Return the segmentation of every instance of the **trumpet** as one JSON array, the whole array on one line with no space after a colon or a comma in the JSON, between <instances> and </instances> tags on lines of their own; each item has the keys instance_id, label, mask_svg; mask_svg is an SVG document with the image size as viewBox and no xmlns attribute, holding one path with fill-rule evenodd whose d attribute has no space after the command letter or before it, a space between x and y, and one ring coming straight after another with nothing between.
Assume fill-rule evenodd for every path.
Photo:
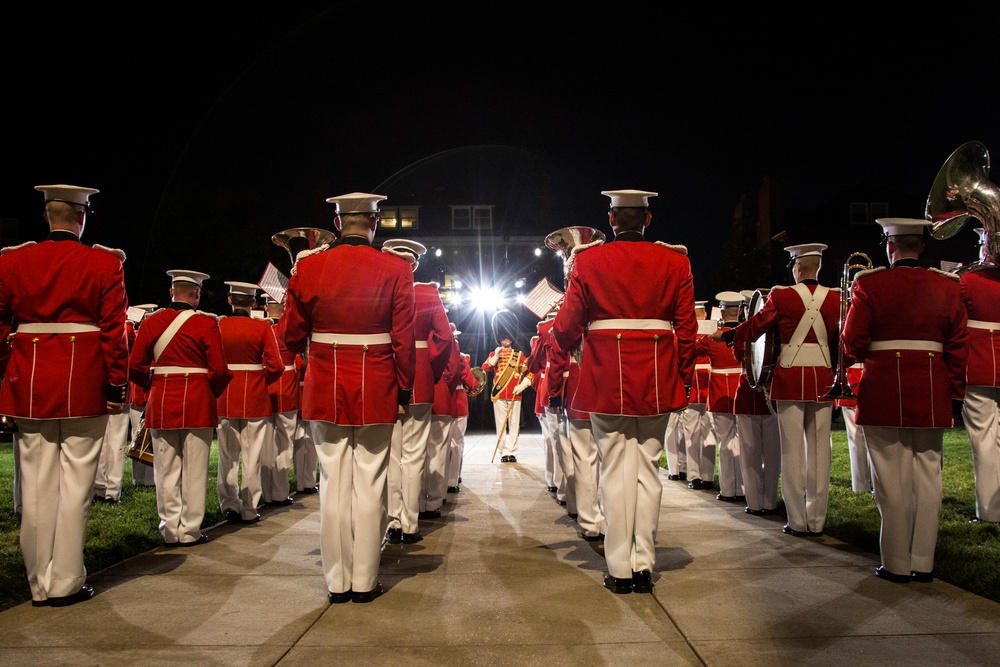
<instances>
[{"instance_id":1,"label":"trumpet","mask_svg":"<svg viewBox=\"0 0 1000 667\"><path fill-rule=\"evenodd\" d=\"M837 354L837 369L831 389L822 397L830 399L853 399L858 398L848 383L846 369L846 351L838 333L843 331L850 303L850 293L854 280L859 272L872 269L874 264L867 254L860 252L850 254L844 266L841 282L841 308L838 332ZM856 263L857 259L864 260L860 263Z\"/></svg>"}]
</instances>

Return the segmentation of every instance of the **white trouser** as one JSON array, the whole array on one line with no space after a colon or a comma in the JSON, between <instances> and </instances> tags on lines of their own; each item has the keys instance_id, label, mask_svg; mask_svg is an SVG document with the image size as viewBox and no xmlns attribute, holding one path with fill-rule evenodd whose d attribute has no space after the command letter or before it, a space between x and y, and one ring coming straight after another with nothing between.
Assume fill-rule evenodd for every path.
<instances>
[{"instance_id":1,"label":"white trouser","mask_svg":"<svg viewBox=\"0 0 1000 667\"><path fill-rule=\"evenodd\" d=\"M448 444L447 439L450 434L452 417L432 414L430 421L429 435L426 452L426 463L424 468L423 491L420 495L419 502L420 511L430 511L439 510L446 500L447 491L446 466L447 462Z\"/></svg>"},{"instance_id":2,"label":"white trouser","mask_svg":"<svg viewBox=\"0 0 1000 667\"><path fill-rule=\"evenodd\" d=\"M741 449L738 437L736 415L729 413L709 412L713 424L713 428L719 440L719 474L720 496L736 497L744 495L744 484L741 465Z\"/></svg>"},{"instance_id":3,"label":"white trouser","mask_svg":"<svg viewBox=\"0 0 1000 667\"><path fill-rule=\"evenodd\" d=\"M652 571L655 566L655 539L662 496L662 485L659 475L659 464L668 415L637 417L606 415L591 413L591 420L594 434L601 456L601 478L603 507L607 524L605 543L605 556L609 573L617 578L630 578L633 571Z\"/></svg>"},{"instance_id":4,"label":"white trouser","mask_svg":"<svg viewBox=\"0 0 1000 667\"><path fill-rule=\"evenodd\" d=\"M136 458L131 458L133 484L139 486L155 486L154 465ZM144 408L132 408L129 413L132 438L136 437L139 429L139 422L143 414ZM155 459L155 449L153 453Z\"/></svg>"},{"instance_id":5,"label":"white trouser","mask_svg":"<svg viewBox=\"0 0 1000 667\"><path fill-rule=\"evenodd\" d=\"M823 532L828 504L832 445L830 433L831 427L832 404L800 401L776 401L781 449L781 479L782 495L790 528L797 531Z\"/></svg>"},{"instance_id":6,"label":"white trouser","mask_svg":"<svg viewBox=\"0 0 1000 667\"><path fill-rule=\"evenodd\" d=\"M677 475L687 472L687 449L682 422L682 411L670 413L665 436L665 452L668 470L671 475Z\"/></svg>"},{"instance_id":7,"label":"white trouser","mask_svg":"<svg viewBox=\"0 0 1000 667\"><path fill-rule=\"evenodd\" d=\"M842 406L841 412L844 419L848 445L851 470L852 491L862 493L868 493L872 490L871 475L867 444L862 430L856 423L856 407Z\"/></svg>"},{"instance_id":8,"label":"white trouser","mask_svg":"<svg viewBox=\"0 0 1000 667\"><path fill-rule=\"evenodd\" d=\"M124 469L125 452L128 445L129 417L128 406L124 406L126 411L119 414L113 414L108 416L107 428L101 449L93 492L94 497L119 500Z\"/></svg>"},{"instance_id":9,"label":"white trouser","mask_svg":"<svg viewBox=\"0 0 1000 667\"><path fill-rule=\"evenodd\" d=\"M318 460L316 448L312 442L311 429L309 422L299 419L297 422L293 445L293 454L294 476L296 483L296 491L317 487L317 476Z\"/></svg>"},{"instance_id":10,"label":"white trouser","mask_svg":"<svg viewBox=\"0 0 1000 667\"><path fill-rule=\"evenodd\" d=\"M509 401L500 399L494 403L494 413L499 445L499 452L501 456L516 455L518 447L518 441L522 400ZM506 426L506 436L502 435ZM504 415L508 415L505 422Z\"/></svg>"},{"instance_id":11,"label":"white trouser","mask_svg":"<svg viewBox=\"0 0 1000 667\"><path fill-rule=\"evenodd\" d=\"M779 430L777 418L773 415L742 415L737 415L737 430L740 443L740 459L747 507L753 510L767 509L774 510L777 506L778 486L781 462L781 454Z\"/></svg>"},{"instance_id":12,"label":"white trouser","mask_svg":"<svg viewBox=\"0 0 1000 667\"><path fill-rule=\"evenodd\" d=\"M465 436L468 420L467 416L453 418L450 433L448 454L446 467L447 471L447 483L449 487L458 487L462 469L462 464L464 456Z\"/></svg>"},{"instance_id":13,"label":"white trouser","mask_svg":"<svg viewBox=\"0 0 1000 667\"><path fill-rule=\"evenodd\" d=\"M33 600L42 601L52 597L62 597L78 592L87 578L83 555L97 463L107 424L107 415L95 417L45 420L17 419L19 434L17 440L19 453L22 508L20 543Z\"/></svg>"},{"instance_id":14,"label":"white trouser","mask_svg":"<svg viewBox=\"0 0 1000 667\"><path fill-rule=\"evenodd\" d=\"M382 542L386 526L387 470L393 425L343 426L314 420L310 425L321 468L320 483L320 533L322 565L328 592L370 592L376 586Z\"/></svg>"},{"instance_id":15,"label":"white trouser","mask_svg":"<svg viewBox=\"0 0 1000 667\"><path fill-rule=\"evenodd\" d=\"M709 425L710 421L705 404L691 404L681 413L680 420L687 446L687 476L689 480L699 479L710 484L714 480L715 458L715 436Z\"/></svg>"},{"instance_id":16,"label":"white trouser","mask_svg":"<svg viewBox=\"0 0 1000 667\"><path fill-rule=\"evenodd\" d=\"M577 522L583 534L589 536L597 536L605 532L606 526L600 505L600 458L597 443L594 438L591 421L587 420L568 420L568 431L572 449L572 454L575 476L575 498L578 517Z\"/></svg>"},{"instance_id":17,"label":"white trouser","mask_svg":"<svg viewBox=\"0 0 1000 667\"><path fill-rule=\"evenodd\" d=\"M546 416L553 428L553 442L555 446L558 472L556 479L557 491L556 495L558 502L566 502L566 509L569 514L578 514L575 481L576 474L571 442L568 432L567 417L564 408L546 408L545 409Z\"/></svg>"},{"instance_id":18,"label":"white trouser","mask_svg":"<svg viewBox=\"0 0 1000 667\"><path fill-rule=\"evenodd\" d=\"M976 490L976 516L983 521L1000 522L1000 428L998 424L998 405L1000 405L1000 388L986 386L968 385L963 408L963 418L971 444Z\"/></svg>"},{"instance_id":19,"label":"white trouser","mask_svg":"<svg viewBox=\"0 0 1000 667\"><path fill-rule=\"evenodd\" d=\"M261 452L266 441L273 438L272 432L273 426L270 418L249 419L221 418L217 431L219 450L217 487L221 512L233 511L240 512L242 520L253 520L257 515L257 508L261 499ZM242 477L238 472L242 458Z\"/></svg>"},{"instance_id":20,"label":"white trouser","mask_svg":"<svg viewBox=\"0 0 1000 667\"><path fill-rule=\"evenodd\" d=\"M430 436L432 405L428 403L410 404L409 415L405 420L397 421L393 428L387 477L388 491L388 528L399 528L406 533L415 533L419 531L418 516L427 460L427 449Z\"/></svg>"},{"instance_id":21,"label":"white trouser","mask_svg":"<svg viewBox=\"0 0 1000 667\"><path fill-rule=\"evenodd\" d=\"M154 450L154 467L159 530L165 543L193 542L199 539L201 524L204 518L206 501L206 486L213 429L209 428L194 429L157 429L150 432Z\"/></svg>"},{"instance_id":22,"label":"white trouser","mask_svg":"<svg viewBox=\"0 0 1000 667\"><path fill-rule=\"evenodd\" d=\"M289 474L292 466L294 437L297 419L297 411L286 411L272 415L272 429L273 437L265 441L261 456L261 474L262 496L265 502L285 500L289 495Z\"/></svg>"},{"instance_id":23,"label":"white trouser","mask_svg":"<svg viewBox=\"0 0 1000 667\"><path fill-rule=\"evenodd\" d=\"M541 427L542 435L543 452L545 464L544 477L546 487L558 487L560 474L558 458L556 452L557 446L555 440L554 425L550 415L546 409L538 418Z\"/></svg>"},{"instance_id":24,"label":"white trouser","mask_svg":"<svg viewBox=\"0 0 1000 667\"><path fill-rule=\"evenodd\" d=\"M894 574L907 575L913 572L932 572L942 497L942 452L943 428L901 428L868 426L862 426L868 443L876 501L882 518L880 537L881 556L884 567Z\"/></svg>"}]
</instances>

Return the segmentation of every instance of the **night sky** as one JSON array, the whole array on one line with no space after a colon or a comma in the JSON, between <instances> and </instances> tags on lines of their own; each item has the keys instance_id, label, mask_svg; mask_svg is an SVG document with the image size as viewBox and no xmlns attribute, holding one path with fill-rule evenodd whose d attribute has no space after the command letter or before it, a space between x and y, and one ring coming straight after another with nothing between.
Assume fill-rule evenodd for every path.
<instances>
[{"instance_id":1,"label":"night sky","mask_svg":"<svg viewBox=\"0 0 1000 667\"><path fill-rule=\"evenodd\" d=\"M328 196L375 187L428 156L468 146L512 146L572 167L579 177L565 195L579 204L580 224L605 225L607 200L599 190L633 187L660 192L652 204L657 238L690 246L695 273L712 255L742 193L755 191L765 174L781 181L788 207L817 207L861 180L912 195L913 210L892 213L921 218L928 189L943 161L961 144L975 139L1000 152L995 39L1000 12L988 5L953 16L913 12L903 17L878 9L849 14L822 5L796 6L794 15L760 5L733 13L714 3L703 10L643 9L638 3L616 2L585 9L582 3L394 3L354 2L281 7L276 3L178 3L96 6L86 3L6 8L0 18L4 123L0 143L0 218L19 218L21 240L45 236L36 184L64 182L100 188L83 241L125 248L129 299L165 301L167 285L161 267L202 269L224 280L249 256L262 263L272 250L269 234L291 226L329 226Z\"/></svg>"}]
</instances>

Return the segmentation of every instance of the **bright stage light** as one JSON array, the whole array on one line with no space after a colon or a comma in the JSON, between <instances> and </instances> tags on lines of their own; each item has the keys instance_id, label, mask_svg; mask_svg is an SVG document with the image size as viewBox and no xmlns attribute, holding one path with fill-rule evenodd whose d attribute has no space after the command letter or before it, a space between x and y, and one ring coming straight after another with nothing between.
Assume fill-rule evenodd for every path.
<instances>
[{"instance_id":1,"label":"bright stage light","mask_svg":"<svg viewBox=\"0 0 1000 667\"><path fill-rule=\"evenodd\" d=\"M540 248L535 248L534 253L536 257L542 255L542 249Z\"/></svg>"},{"instance_id":2,"label":"bright stage light","mask_svg":"<svg viewBox=\"0 0 1000 667\"><path fill-rule=\"evenodd\" d=\"M524 287L525 285L525 280L523 279L518 279L515 283L515 288L520 289Z\"/></svg>"},{"instance_id":3,"label":"bright stage light","mask_svg":"<svg viewBox=\"0 0 1000 667\"><path fill-rule=\"evenodd\" d=\"M437 257L441 257L443 253L442 251L443 250L439 248L435 250L435 256Z\"/></svg>"},{"instance_id":4,"label":"bright stage light","mask_svg":"<svg viewBox=\"0 0 1000 667\"><path fill-rule=\"evenodd\" d=\"M460 289L464 286L463 285L462 281L460 279L456 279L452 281L452 286L456 289Z\"/></svg>"},{"instance_id":5,"label":"bright stage light","mask_svg":"<svg viewBox=\"0 0 1000 667\"><path fill-rule=\"evenodd\" d=\"M490 287L480 287L472 289L470 293L469 304L477 310L481 312L493 312L504 306L504 299L502 294L494 288Z\"/></svg>"}]
</instances>

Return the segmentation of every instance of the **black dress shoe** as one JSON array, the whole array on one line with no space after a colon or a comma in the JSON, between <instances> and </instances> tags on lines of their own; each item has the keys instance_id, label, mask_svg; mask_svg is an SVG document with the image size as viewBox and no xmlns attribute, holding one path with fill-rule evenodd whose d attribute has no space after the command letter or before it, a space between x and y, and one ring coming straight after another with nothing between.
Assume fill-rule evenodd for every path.
<instances>
[{"instance_id":1,"label":"black dress shoe","mask_svg":"<svg viewBox=\"0 0 1000 667\"><path fill-rule=\"evenodd\" d=\"M681 481L686 481L687 479L687 473L685 472L680 472L679 475Z\"/></svg>"},{"instance_id":2,"label":"black dress shoe","mask_svg":"<svg viewBox=\"0 0 1000 667\"><path fill-rule=\"evenodd\" d=\"M254 517L247 519L241 519L240 522L242 524L252 524L257 523L261 520L261 516L259 514L255 514Z\"/></svg>"},{"instance_id":3,"label":"black dress shoe","mask_svg":"<svg viewBox=\"0 0 1000 667\"><path fill-rule=\"evenodd\" d=\"M750 515L759 516L765 515L766 510L762 509L751 509L750 507L746 507L745 512Z\"/></svg>"},{"instance_id":4,"label":"black dress shoe","mask_svg":"<svg viewBox=\"0 0 1000 667\"><path fill-rule=\"evenodd\" d=\"M338 593L328 592L328 602L331 604L341 604L346 603L351 601L352 597L352 593L350 590L346 592Z\"/></svg>"},{"instance_id":5,"label":"black dress shoe","mask_svg":"<svg viewBox=\"0 0 1000 667\"><path fill-rule=\"evenodd\" d=\"M281 506L288 506L294 503L293 499L289 496L282 500L274 500L266 502L265 505L270 507Z\"/></svg>"},{"instance_id":6,"label":"black dress shoe","mask_svg":"<svg viewBox=\"0 0 1000 667\"><path fill-rule=\"evenodd\" d=\"M690 480L688 484L688 489L700 490L706 487L701 479L697 478L693 478L695 479Z\"/></svg>"},{"instance_id":7,"label":"black dress shoe","mask_svg":"<svg viewBox=\"0 0 1000 667\"><path fill-rule=\"evenodd\" d=\"M721 493L717 494L717 500L725 502L737 502L738 498L735 496L726 496Z\"/></svg>"},{"instance_id":8,"label":"black dress shoe","mask_svg":"<svg viewBox=\"0 0 1000 667\"><path fill-rule=\"evenodd\" d=\"M792 529L789 524L785 524L782 529L782 532L788 535L799 537L804 537L808 536L808 531L800 531Z\"/></svg>"},{"instance_id":9,"label":"black dress shoe","mask_svg":"<svg viewBox=\"0 0 1000 667\"><path fill-rule=\"evenodd\" d=\"M450 493L458 493L460 490L459 486L450 486L448 487L447 488L447 492Z\"/></svg>"},{"instance_id":10,"label":"black dress shoe","mask_svg":"<svg viewBox=\"0 0 1000 667\"><path fill-rule=\"evenodd\" d=\"M232 525L241 523L241 516L239 512L234 510L227 510L225 513L226 523Z\"/></svg>"},{"instance_id":11,"label":"black dress shoe","mask_svg":"<svg viewBox=\"0 0 1000 667\"><path fill-rule=\"evenodd\" d=\"M418 513L418 519L429 519L440 518L441 514L440 510L426 510Z\"/></svg>"},{"instance_id":12,"label":"black dress shoe","mask_svg":"<svg viewBox=\"0 0 1000 667\"><path fill-rule=\"evenodd\" d=\"M679 481L680 479L680 475L676 474L667 474L667 479L671 481Z\"/></svg>"},{"instance_id":13,"label":"black dress shoe","mask_svg":"<svg viewBox=\"0 0 1000 667\"><path fill-rule=\"evenodd\" d=\"M301 494L315 494L319 492L318 486L309 487L304 489L300 489L295 492Z\"/></svg>"},{"instance_id":14,"label":"black dress shoe","mask_svg":"<svg viewBox=\"0 0 1000 667\"><path fill-rule=\"evenodd\" d=\"M605 574L603 583L604 587L616 594L628 594L632 592L632 580L628 578L618 578L609 574Z\"/></svg>"},{"instance_id":15,"label":"black dress shoe","mask_svg":"<svg viewBox=\"0 0 1000 667\"><path fill-rule=\"evenodd\" d=\"M593 535L589 535L581 533L581 538L588 542L599 542L604 540L605 538L604 534Z\"/></svg>"},{"instance_id":16,"label":"black dress shoe","mask_svg":"<svg viewBox=\"0 0 1000 667\"><path fill-rule=\"evenodd\" d=\"M209 539L207 535L202 532L195 541L187 542L182 541L176 544L181 547L191 547L207 543Z\"/></svg>"},{"instance_id":17,"label":"black dress shoe","mask_svg":"<svg viewBox=\"0 0 1000 667\"><path fill-rule=\"evenodd\" d=\"M897 574L891 572L881 565L875 569L875 576L893 583L902 584L908 583L910 580L910 576Z\"/></svg>"},{"instance_id":18,"label":"black dress shoe","mask_svg":"<svg viewBox=\"0 0 1000 667\"><path fill-rule=\"evenodd\" d=\"M632 591L636 593L647 594L652 592L653 585L651 579L651 571L642 571L638 572L632 571Z\"/></svg>"},{"instance_id":19,"label":"black dress shoe","mask_svg":"<svg viewBox=\"0 0 1000 667\"><path fill-rule=\"evenodd\" d=\"M388 528L386 535L386 541L390 544L401 544L403 534L401 528Z\"/></svg>"},{"instance_id":20,"label":"black dress shoe","mask_svg":"<svg viewBox=\"0 0 1000 667\"><path fill-rule=\"evenodd\" d=\"M921 572L913 571L910 575L911 581L918 583L933 583L933 576L931 572Z\"/></svg>"},{"instance_id":21,"label":"black dress shoe","mask_svg":"<svg viewBox=\"0 0 1000 667\"><path fill-rule=\"evenodd\" d=\"M511 463L516 463L517 461L516 457L514 455L510 455L509 457L508 455L508 462Z\"/></svg>"},{"instance_id":22,"label":"black dress shoe","mask_svg":"<svg viewBox=\"0 0 1000 667\"><path fill-rule=\"evenodd\" d=\"M557 504L558 504L561 506L565 506L567 505L567 501L563 500L557 500Z\"/></svg>"},{"instance_id":23,"label":"black dress shoe","mask_svg":"<svg viewBox=\"0 0 1000 667\"><path fill-rule=\"evenodd\" d=\"M735 495L736 502L742 503L746 503L746 497L742 495L737 495L736 497Z\"/></svg>"},{"instance_id":24,"label":"black dress shoe","mask_svg":"<svg viewBox=\"0 0 1000 667\"><path fill-rule=\"evenodd\" d=\"M824 531L807 531L807 536L810 537L822 537L824 533L822 532Z\"/></svg>"},{"instance_id":25,"label":"black dress shoe","mask_svg":"<svg viewBox=\"0 0 1000 667\"><path fill-rule=\"evenodd\" d=\"M567 515L570 516L568 517L575 521L578 519L578 514L576 513L569 513L568 511Z\"/></svg>"},{"instance_id":26,"label":"black dress shoe","mask_svg":"<svg viewBox=\"0 0 1000 667\"><path fill-rule=\"evenodd\" d=\"M559 489L555 486L547 486L546 489L549 493L556 493Z\"/></svg>"},{"instance_id":27,"label":"black dress shoe","mask_svg":"<svg viewBox=\"0 0 1000 667\"><path fill-rule=\"evenodd\" d=\"M351 593L351 600L356 603L367 603L372 601L383 594L384 590L380 582L376 581L375 587L371 590L366 592L355 592Z\"/></svg>"},{"instance_id":28,"label":"black dress shoe","mask_svg":"<svg viewBox=\"0 0 1000 667\"><path fill-rule=\"evenodd\" d=\"M413 533L406 533L404 531L401 535L401 544L414 544L419 542L423 540L422 534L418 531Z\"/></svg>"},{"instance_id":29,"label":"black dress shoe","mask_svg":"<svg viewBox=\"0 0 1000 667\"><path fill-rule=\"evenodd\" d=\"M50 597L47 601L47 606L56 607L63 607L73 605L91 599L94 594L93 588L89 586L82 586L80 590L70 595L62 597Z\"/></svg>"}]
</instances>

